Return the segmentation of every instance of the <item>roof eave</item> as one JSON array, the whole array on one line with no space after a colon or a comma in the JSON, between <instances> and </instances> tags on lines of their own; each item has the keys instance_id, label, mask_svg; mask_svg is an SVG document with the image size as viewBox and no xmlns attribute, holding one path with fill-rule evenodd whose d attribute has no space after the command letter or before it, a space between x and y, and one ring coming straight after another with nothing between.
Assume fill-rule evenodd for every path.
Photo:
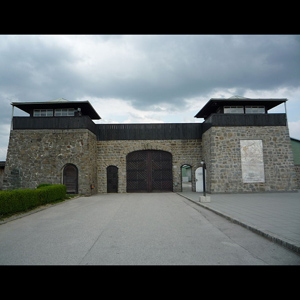
<instances>
[{"instance_id":1,"label":"roof eave","mask_svg":"<svg viewBox=\"0 0 300 300\"><path fill-rule=\"evenodd\" d=\"M231 103L247 103L246 105L251 103L255 103L267 106L267 110L271 109L278 105L287 101L287 99L285 98L233 98L211 98L206 104L194 117L197 118L206 118L212 113L212 105L217 105L217 107L222 106L217 104L222 103L220 104L225 105ZM268 103L272 105L264 105Z\"/></svg>"},{"instance_id":2,"label":"roof eave","mask_svg":"<svg viewBox=\"0 0 300 300\"><path fill-rule=\"evenodd\" d=\"M61 106L68 107L66 106L73 107L82 107L87 106L88 114L91 118L92 119L101 119L101 118L90 103L89 101L71 101L65 100L67 101L60 101L34 102L12 102L11 105L16 107L28 113L31 112L29 108L34 106L41 107L53 106L57 107Z\"/></svg>"}]
</instances>

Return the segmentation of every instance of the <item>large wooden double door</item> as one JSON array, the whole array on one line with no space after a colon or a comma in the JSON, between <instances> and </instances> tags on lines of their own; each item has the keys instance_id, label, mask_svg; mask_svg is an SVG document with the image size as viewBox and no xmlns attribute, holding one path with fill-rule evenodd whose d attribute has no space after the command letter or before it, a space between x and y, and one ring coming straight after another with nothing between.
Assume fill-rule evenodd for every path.
<instances>
[{"instance_id":1,"label":"large wooden double door","mask_svg":"<svg viewBox=\"0 0 300 300\"><path fill-rule=\"evenodd\" d=\"M172 159L171 153L165 151L151 150L144 150L132 152L127 155L127 192L160 192L173 191Z\"/></svg>"}]
</instances>

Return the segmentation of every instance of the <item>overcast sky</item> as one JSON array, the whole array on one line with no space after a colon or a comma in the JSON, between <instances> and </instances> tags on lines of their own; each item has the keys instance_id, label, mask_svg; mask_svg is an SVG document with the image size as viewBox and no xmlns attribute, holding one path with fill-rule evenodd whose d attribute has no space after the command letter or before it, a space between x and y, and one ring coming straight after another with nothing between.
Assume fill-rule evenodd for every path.
<instances>
[{"instance_id":1,"label":"overcast sky","mask_svg":"<svg viewBox=\"0 0 300 300\"><path fill-rule=\"evenodd\" d=\"M202 122L202 119L194 119L195 115L211 97L226 98L236 95L252 98L287 98L287 108L290 136L300 140L300 35L293 36L289 35L77 35L0 35L0 160L6 159L11 117L11 102L47 101L59 98L70 100L89 100L102 119L95 123L115 123L170 122ZM283 104L273 112L284 112ZM22 115L19 110L15 108L15 115Z\"/></svg>"}]
</instances>

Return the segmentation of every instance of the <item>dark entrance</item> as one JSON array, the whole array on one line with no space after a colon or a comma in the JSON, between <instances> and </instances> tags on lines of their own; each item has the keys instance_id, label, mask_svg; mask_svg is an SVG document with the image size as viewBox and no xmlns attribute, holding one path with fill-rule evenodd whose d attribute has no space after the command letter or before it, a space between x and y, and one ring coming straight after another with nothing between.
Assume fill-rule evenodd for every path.
<instances>
[{"instance_id":1,"label":"dark entrance","mask_svg":"<svg viewBox=\"0 0 300 300\"><path fill-rule=\"evenodd\" d=\"M163 151L153 150L144 150L132 152L127 155L127 192L156 192L173 191L172 161L172 157L171 153Z\"/></svg>"},{"instance_id":2,"label":"dark entrance","mask_svg":"<svg viewBox=\"0 0 300 300\"><path fill-rule=\"evenodd\" d=\"M69 164L65 166L63 173L63 184L66 185L68 194L78 194L78 170L76 166L71 164Z\"/></svg>"},{"instance_id":3,"label":"dark entrance","mask_svg":"<svg viewBox=\"0 0 300 300\"><path fill-rule=\"evenodd\" d=\"M115 166L111 166L107 167L107 193L118 193L118 168Z\"/></svg>"}]
</instances>

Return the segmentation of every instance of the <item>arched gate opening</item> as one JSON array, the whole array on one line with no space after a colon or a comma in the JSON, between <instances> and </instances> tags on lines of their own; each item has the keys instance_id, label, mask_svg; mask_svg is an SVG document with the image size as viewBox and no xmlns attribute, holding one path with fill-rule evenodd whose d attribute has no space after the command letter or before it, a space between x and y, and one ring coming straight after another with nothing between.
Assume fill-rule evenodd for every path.
<instances>
[{"instance_id":1,"label":"arched gate opening","mask_svg":"<svg viewBox=\"0 0 300 300\"><path fill-rule=\"evenodd\" d=\"M143 150L139 151L135 151L128 154L126 158L127 186L127 192L162 192L173 191L173 184L172 161L172 154L168 152L164 151L156 150Z\"/></svg>"}]
</instances>

